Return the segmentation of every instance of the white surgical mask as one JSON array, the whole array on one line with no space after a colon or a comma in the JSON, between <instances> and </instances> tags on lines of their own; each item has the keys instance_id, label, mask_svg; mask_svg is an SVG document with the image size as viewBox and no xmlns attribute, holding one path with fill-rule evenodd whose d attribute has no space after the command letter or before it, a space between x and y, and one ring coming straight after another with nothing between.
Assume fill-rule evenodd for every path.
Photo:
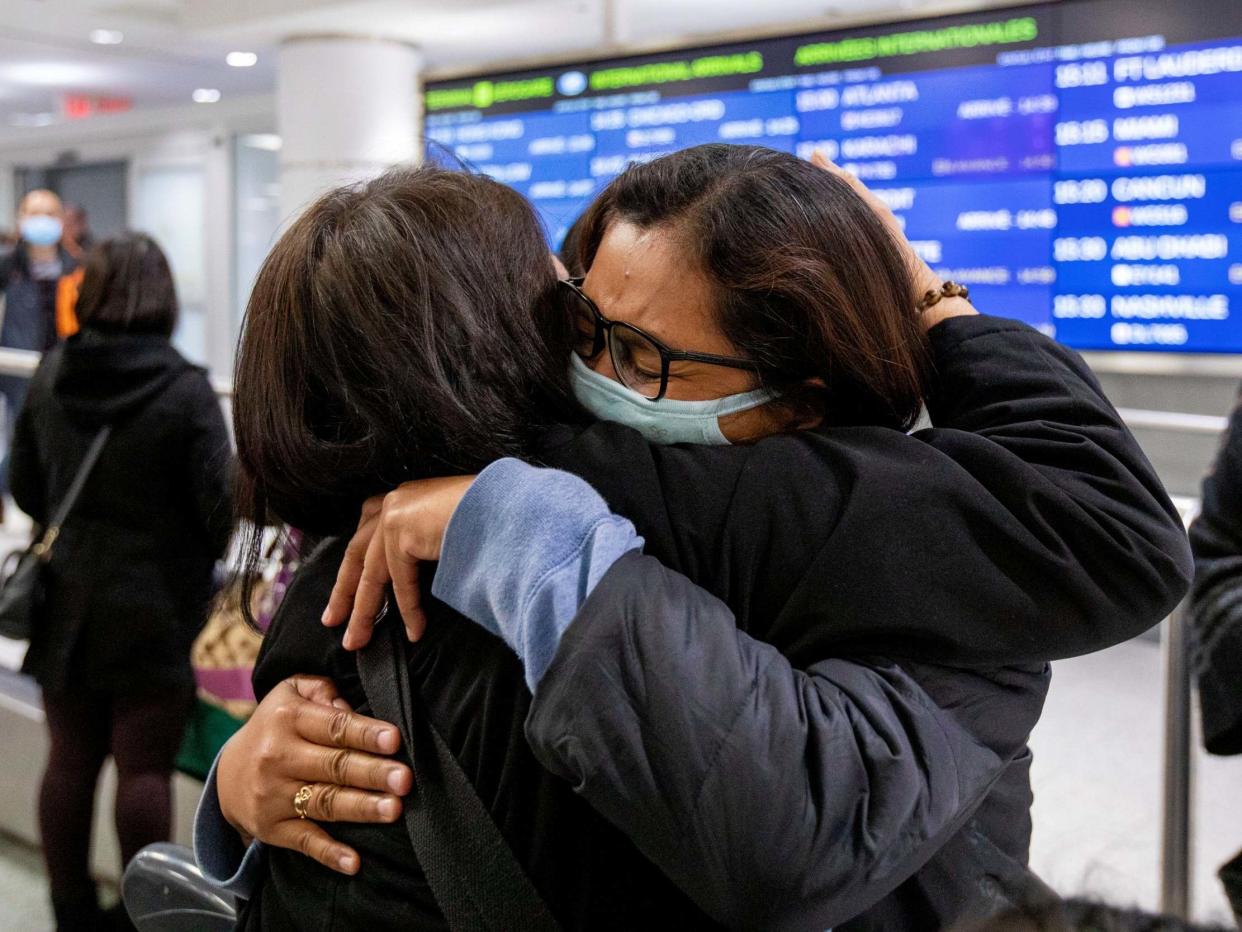
<instances>
[{"instance_id":1,"label":"white surgical mask","mask_svg":"<svg viewBox=\"0 0 1242 932\"><path fill-rule=\"evenodd\" d=\"M588 367L577 354L571 356L570 372L572 389L578 402L597 418L623 424L637 430L647 439L658 444L688 443L721 445L731 443L720 428L720 418L758 407L776 398L778 393L770 389L760 389L710 400L684 400L664 398L658 401L653 401Z\"/></svg>"}]
</instances>

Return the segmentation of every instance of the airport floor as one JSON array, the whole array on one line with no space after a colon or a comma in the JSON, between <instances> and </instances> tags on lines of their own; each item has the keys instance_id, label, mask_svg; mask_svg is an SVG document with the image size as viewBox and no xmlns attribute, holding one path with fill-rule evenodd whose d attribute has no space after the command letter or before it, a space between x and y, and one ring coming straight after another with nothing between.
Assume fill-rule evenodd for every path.
<instances>
[{"instance_id":1,"label":"airport floor","mask_svg":"<svg viewBox=\"0 0 1242 932\"><path fill-rule=\"evenodd\" d=\"M1058 890L1155 909L1158 895L1161 723L1160 650L1152 641L1136 641L1090 657L1056 663L1046 714L1035 732L1033 867ZM1242 846L1242 758L1221 759L1196 754L1194 901L1196 918L1228 923L1228 909L1214 877L1216 867ZM43 932L51 927L38 852L0 836L0 931Z\"/></svg>"},{"instance_id":2,"label":"airport floor","mask_svg":"<svg viewBox=\"0 0 1242 932\"><path fill-rule=\"evenodd\" d=\"M1061 893L1086 895L1155 910L1158 904L1162 738L1162 690L1160 650L1156 643L1140 639L1088 657L1054 663L1053 681L1045 713L1033 736L1034 833L1031 866ZM1197 749L1194 758L1192 900L1195 919L1232 926L1231 915L1214 873L1242 847L1242 757L1218 758Z\"/></svg>"},{"instance_id":3,"label":"airport floor","mask_svg":"<svg viewBox=\"0 0 1242 932\"><path fill-rule=\"evenodd\" d=\"M41 856L37 849L0 833L0 932L52 932L53 926ZM101 900L106 906L116 901L118 894L114 887L107 885L101 888Z\"/></svg>"}]
</instances>

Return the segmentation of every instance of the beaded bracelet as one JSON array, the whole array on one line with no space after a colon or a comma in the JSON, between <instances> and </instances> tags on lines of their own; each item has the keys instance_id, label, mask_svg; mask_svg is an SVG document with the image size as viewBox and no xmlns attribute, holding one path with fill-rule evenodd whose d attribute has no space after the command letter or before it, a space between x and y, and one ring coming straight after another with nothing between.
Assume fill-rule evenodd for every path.
<instances>
[{"instance_id":1,"label":"beaded bracelet","mask_svg":"<svg viewBox=\"0 0 1242 932\"><path fill-rule=\"evenodd\" d=\"M924 311L931 307L944 298L954 297L969 298L969 288L950 280L944 282L939 290L928 290L916 305L916 310Z\"/></svg>"}]
</instances>

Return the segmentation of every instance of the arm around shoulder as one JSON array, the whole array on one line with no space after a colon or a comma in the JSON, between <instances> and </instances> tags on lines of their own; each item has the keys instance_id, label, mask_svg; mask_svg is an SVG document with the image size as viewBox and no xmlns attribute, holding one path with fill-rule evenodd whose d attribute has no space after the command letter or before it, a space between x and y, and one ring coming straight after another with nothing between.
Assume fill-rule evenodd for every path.
<instances>
[{"instance_id":1,"label":"arm around shoulder","mask_svg":"<svg viewBox=\"0 0 1242 932\"><path fill-rule=\"evenodd\" d=\"M762 440L735 487L735 516L725 525L734 567L750 568L747 584L729 591L771 591L790 616L820 619L838 649L981 667L1027 664L1086 654L1120 643L1155 625L1177 605L1190 584L1190 555L1182 523L1145 454L1078 356L1022 323L970 315L943 321L930 332L937 372L927 401L934 426L910 434L883 428L830 428ZM789 640L802 644L805 627L785 630ZM813 553L809 567L798 562Z\"/></svg>"},{"instance_id":2,"label":"arm around shoulder","mask_svg":"<svg viewBox=\"0 0 1242 932\"><path fill-rule=\"evenodd\" d=\"M962 467L986 492L1001 519L1016 519L1039 566L1027 560L1035 581L1043 577L1042 589L1030 590L1037 600L1052 592L1062 605L1053 628L1044 630L1042 640L1051 647L1044 659L1096 651L1137 635L1165 617L1186 594L1193 570L1184 526L1151 463L1083 360L1076 353L1020 322L981 316L948 320L929 332L937 373L928 406L935 427L915 435Z\"/></svg>"}]
</instances>

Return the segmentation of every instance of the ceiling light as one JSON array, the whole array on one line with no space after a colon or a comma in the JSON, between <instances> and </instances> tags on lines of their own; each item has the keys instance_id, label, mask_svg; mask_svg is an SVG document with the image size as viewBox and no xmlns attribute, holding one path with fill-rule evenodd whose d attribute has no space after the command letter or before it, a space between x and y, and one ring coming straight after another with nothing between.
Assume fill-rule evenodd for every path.
<instances>
[{"instance_id":1,"label":"ceiling light","mask_svg":"<svg viewBox=\"0 0 1242 932\"><path fill-rule=\"evenodd\" d=\"M49 112L42 112L40 113L16 113L11 115L9 120L10 124L16 127L39 127L51 125L55 120L55 115Z\"/></svg>"},{"instance_id":2,"label":"ceiling light","mask_svg":"<svg viewBox=\"0 0 1242 932\"><path fill-rule=\"evenodd\" d=\"M90 86L102 80L107 73L105 69L89 65L84 65L63 61L38 61L7 64L0 60L0 83L8 83L59 88L70 86Z\"/></svg>"},{"instance_id":3,"label":"ceiling light","mask_svg":"<svg viewBox=\"0 0 1242 932\"><path fill-rule=\"evenodd\" d=\"M101 45L114 45L121 44L124 39L124 35L121 31L106 29L95 29L90 34L90 42Z\"/></svg>"},{"instance_id":4,"label":"ceiling light","mask_svg":"<svg viewBox=\"0 0 1242 932\"><path fill-rule=\"evenodd\" d=\"M199 88L194 91L191 98L197 103L217 103L221 98L221 93L218 89L206 88Z\"/></svg>"},{"instance_id":5,"label":"ceiling light","mask_svg":"<svg viewBox=\"0 0 1242 932\"><path fill-rule=\"evenodd\" d=\"M252 148L274 152L282 150L282 138L276 134L246 134L241 137L242 144Z\"/></svg>"},{"instance_id":6,"label":"ceiling light","mask_svg":"<svg viewBox=\"0 0 1242 932\"><path fill-rule=\"evenodd\" d=\"M238 51L232 51L226 57L226 62L229 66L237 68L248 68L254 66L258 60L257 54L252 52Z\"/></svg>"}]
</instances>

